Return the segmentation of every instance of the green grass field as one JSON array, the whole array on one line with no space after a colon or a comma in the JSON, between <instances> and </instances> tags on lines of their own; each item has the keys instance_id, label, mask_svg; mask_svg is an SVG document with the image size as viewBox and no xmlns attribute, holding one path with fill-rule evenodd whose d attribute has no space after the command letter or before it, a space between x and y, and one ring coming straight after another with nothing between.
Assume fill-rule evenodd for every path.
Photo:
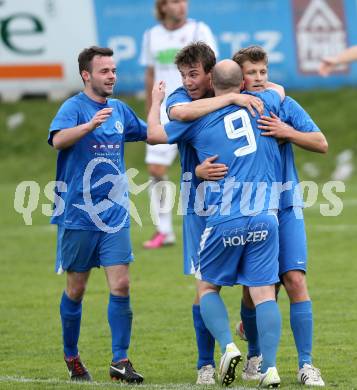
<instances>
[{"instance_id":1,"label":"green grass field","mask_svg":"<svg viewBox=\"0 0 357 390\"><path fill-rule=\"evenodd\" d=\"M2 103L0 109L0 196L1 202L0 249L0 389L46 389L113 388L121 385L109 383L108 366L111 358L109 330L106 319L108 293L102 270L93 270L85 300L80 345L81 355L97 383L89 385L70 384L63 360L59 314L59 302L66 278L54 273L56 231L41 211L41 205L51 203L43 194L44 186L54 178L56 154L46 143L48 124L58 108L58 103L32 100L14 104ZM345 182L345 192L337 195L343 200L344 209L337 217L322 217L319 204L328 203L322 194L323 183L329 180L336 163L335 156L347 148L357 153L357 120L355 115L357 96L355 88L342 90L291 93L311 114L328 138L330 151L327 157L297 150L298 167L309 161L321 171L317 179L319 191L318 202L305 212L309 246L309 268L308 277L310 293L313 300L315 325L314 344L315 365L320 368L328 388L357 389L357 342L356 338L357 308L356 278L357 272L356 252L357 222L357 173ZM132 222L132 238L136 260L131 268L131 295L134 317L130 357L136 367L145 377L144 389L176 389L201 388L194 385L196 377L196 350L191 315L191 307L194 291L193 279L182 275L180 218L175 216L175 229L179 240L176 246L156 251L144 251L140 244L154 232L149 216L146 192L132 198L143 221L142 227ZM289 323L289 304L284 291L279 300L283 318L283 332L278 358L278 367L284 389L300 389L296 382L297 357ZM26 226L21 215L14 210L14 199L16 186L23 180L38 182L41 190L37 209L32 214L32 226ZM138 184L145 183L144 144L131 144L126 147L127 167L136 167L140 173L135 179ZM225 289L223 294L227 304L233 329L239 317L240 288ZM17 112L24 112L25 122L13 131L7 130L6 121L8 116ZM171 178L177 182L179 174L179 166L177 162L171 170ZM130 104L143 114L143 103L131 99ZM254 383L247 386L238 378L235 387L254 387ZM240 348L245 352L246 344L236 339ZM312 179L301 171L300 179ZM219 362L218 346L215 361Z\"/></svg>"}]
</instances>

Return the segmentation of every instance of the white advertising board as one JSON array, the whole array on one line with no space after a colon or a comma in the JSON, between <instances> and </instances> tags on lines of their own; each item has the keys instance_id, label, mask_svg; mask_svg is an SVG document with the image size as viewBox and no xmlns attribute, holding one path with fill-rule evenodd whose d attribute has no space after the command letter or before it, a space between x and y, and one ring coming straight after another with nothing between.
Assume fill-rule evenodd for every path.
<instances>
[{"instance_id":1,"label":"white advertising board","mask_svg":"<svg viewBox=\"0 0 357 390\"><path fill-rule=\"evenodd\" d=\"M45 94L52 98L62 98L74 91L81 89L82 84L78 71L77 57L80 51L85 47L97 44L97 38L92 0L0 0L0 95L3 100L16 100L24 95Z\"/></svg>"}]
</instances>

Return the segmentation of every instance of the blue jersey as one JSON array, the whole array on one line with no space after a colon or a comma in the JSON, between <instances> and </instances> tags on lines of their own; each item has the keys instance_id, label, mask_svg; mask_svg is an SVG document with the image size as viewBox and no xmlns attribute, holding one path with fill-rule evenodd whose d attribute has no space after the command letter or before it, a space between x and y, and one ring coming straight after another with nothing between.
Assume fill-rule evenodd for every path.
<instances>
[{"instance_id":1,"label":"blue jersey","mask_svg":"<svg viewBox=\"0 0 357 390\"><path fill-rule=\"evenodd\" d=\"M185 209L188 215L194 213L194 205L197 186L201 183L201 180L196 177L195 172L195 167L200 164L196 151L189 143L179 140L178 139L177 144L180 156L181 170L181 190L182 200L181 198L183 213L186 214ZM169 111L173 106L192 102L192 99L187 92L185 88L180 87L167 97L166 108L169 119L170 118Z\"/></svg>"},{"instance_id":2,"label":"blue jersey","mask_svg":"<svg viewBox=\"0 0 357 390\"><path fill-rule=\"evenodd\" d=\"M56 180L65 184L57 185L55 197L55 208L51 222L62 226L68 229L101 230L112 232L118 231L118 227L129 227L128 185L125 173L124 150L124 142L145 140L147 136L147 128L146 123L139 119L129 107L117 99L107 99L105 104L94 101L82 92L65 101L61 107L50 125L48 141L52 146L52 139L55 132L74 127L89 122L98 110L109 107L113 109L111 116L100 126L82 138L71 147L58 151ZM57 201L62 198L63 202Z\"/></svg>"},{"instance_id":3,"label":"blue jersey","mask_svg":"<svg viewBox=\"0 0 357 390\"><path fill-rule=\"evenodd\" d=\"M303 200L298 186L299 182L297 171L295 166L293 148L291 143L285 143L280 146L282 164L282 181L285 185L287 189L282 192L280 202L280 209L284 209L292 206L303 207ZM320 130L305 110L293 99L287 96L282 103L280 107L280 119L284 122L290 125L297 130L304 132L316 132Z\"/></svg>"},{"instance_id":4,"label":"blue jersey","mask_svg":"<svg viewBox=\"0 0 357 390\"><path fill-rule=\"evenodd\" d=\"M279 208L273 183L281 181L281 162L277 140L267 137L262 137L255 118L250 115L248 111L237 106L228 106L205 116L193 122L184 122L173 121L165 125L165 130L168 136L169 143L175 143L179 141L190 143L195 149L200 162L213 155L218 154L217 162L226 164L229 169L228 176L220 181L204 183L211 189L207 191L206 200L208 206L207 215L207 222L209 226L226 220L254 214L261 211ZM266 116L270 110L278 114L280 103L280 96L274 91L268 90L254 95L261 98L266 103Z\"/></svg>"}]
</instances>

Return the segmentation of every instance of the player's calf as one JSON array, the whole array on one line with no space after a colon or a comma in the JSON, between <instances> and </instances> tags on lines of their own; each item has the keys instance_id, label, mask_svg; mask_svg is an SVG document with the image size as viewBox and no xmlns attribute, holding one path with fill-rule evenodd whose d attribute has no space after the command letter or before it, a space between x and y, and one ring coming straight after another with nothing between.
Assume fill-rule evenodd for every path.
<instances>
[{"instance_id":1,"label":"player's calf","mask_svg":"<svg viewBox=\"0 0 357 390\"><path fill-rule=\"evenodd\" d=\"M244 341L248 341L246 336L244 328L243 323L241 320L240 322L236 324L236 335L239 336L240 339Z\"/></svg>"}]
</instances>

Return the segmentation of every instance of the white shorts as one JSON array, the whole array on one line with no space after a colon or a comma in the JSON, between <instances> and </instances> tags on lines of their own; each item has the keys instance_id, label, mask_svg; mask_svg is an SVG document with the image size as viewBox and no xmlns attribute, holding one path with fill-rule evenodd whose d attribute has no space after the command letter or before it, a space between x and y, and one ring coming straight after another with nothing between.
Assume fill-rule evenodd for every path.
<instances>
[{"instance_id":1,"label":"white shorts","mask_svg":"<svg viewBox=\"0 0 357 390\"><path fill-rule=\"evenodd\" d=\"M146 151L145 164L157 164L161 165L170 166L174 161L177 154L177 144L164 144L152 145L146 144Z\"/></svg>"}]
</instances>

